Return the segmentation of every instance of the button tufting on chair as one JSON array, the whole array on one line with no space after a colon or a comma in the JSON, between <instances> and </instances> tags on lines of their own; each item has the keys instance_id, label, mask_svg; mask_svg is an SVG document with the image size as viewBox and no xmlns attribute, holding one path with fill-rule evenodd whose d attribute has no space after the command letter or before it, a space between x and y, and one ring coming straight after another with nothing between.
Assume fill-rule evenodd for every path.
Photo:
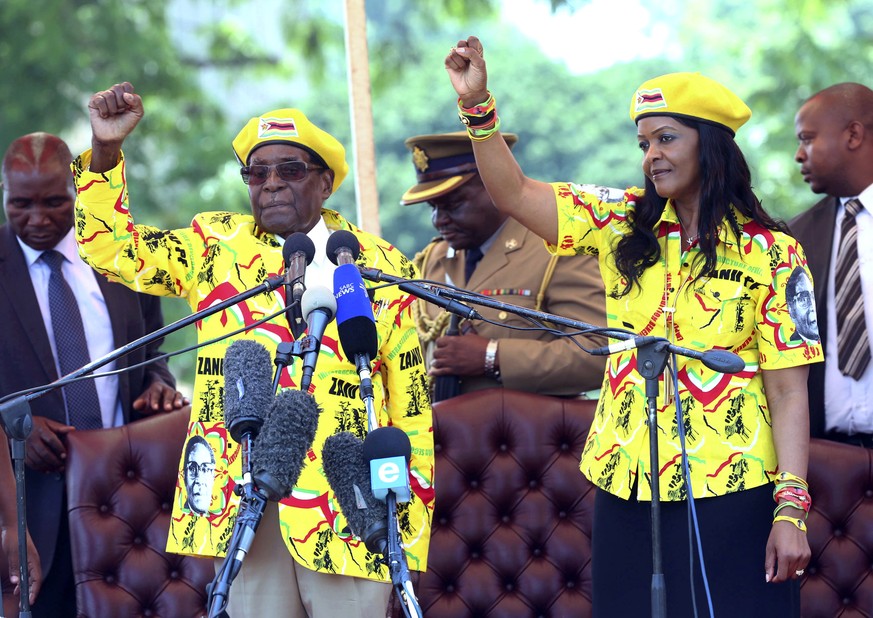
<instances>
[{"instance_id":1,"label":"button tufting on chair","mask_svg":"<svg viewBox=\"0 0 873 618\"><path fill-rule=\"evenodd\" d=\"M79 616L93 618L116 616L152 616L164 618L186 618L206 615L206 585L212 580L214 569L212 560L165 553L172 501L178 475L177 469L189 417L187 410L152 417L110 430L74 432L68 436L67 480L69 517Z\"/></svg>"},{"instance_id":2,"label":"button tufting on chair","mask_svg":"<svg viewBox=\"0 0 873 618\"><path fill-rule=\"evenodd\" d=\"M594 490L579 472L579 459L597 402L552 398L500 389L475 392L434 404L435 476L436 501L428 571L421 576L417 592L426 618L591 617L590 543ZM808 521L812 559L801 584L802 617L873 616L873 450L813 439L810 450L809 483L814 505Z\"/></svg>"}]
</instances>

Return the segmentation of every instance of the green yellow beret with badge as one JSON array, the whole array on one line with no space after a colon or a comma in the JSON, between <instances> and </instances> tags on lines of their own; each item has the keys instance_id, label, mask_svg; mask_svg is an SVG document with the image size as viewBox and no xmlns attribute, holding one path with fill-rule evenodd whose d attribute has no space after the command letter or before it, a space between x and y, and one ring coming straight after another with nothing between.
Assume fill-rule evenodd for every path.
<instances>
[{"instance_id":1,"label":"green yellow beret with badge","mask_svg":"<svg viewBox=\"0 0 873 618\"><path fill-rule=\"evenodd\" d=\"M723 85L698 73L680 72L660 76L646 81L636 91L630 104L630 117L636 123L645 116L664 115L689 118L710 123L725 129L733 135L751 116L751 110L740 98Z\"/></svg>"},{"instance_id":2,"label":"green yellow beret with badge","mask_svg":"<svg viewBox=\"0 0 873 618\"><path fill-rule=\"evenodd\" d=\"M312 123L301 110L290 108L284 108L267 112L258 117L251 118L232 142L234 152L241 165L248 165L250 154L257 148L268 144L285 143L304 149L316 158L313 162L322 164L334 171L333 192L337 190L348 173L349 167L345 159L345 149L338 140Z\"/></svg>"}]
</instances>

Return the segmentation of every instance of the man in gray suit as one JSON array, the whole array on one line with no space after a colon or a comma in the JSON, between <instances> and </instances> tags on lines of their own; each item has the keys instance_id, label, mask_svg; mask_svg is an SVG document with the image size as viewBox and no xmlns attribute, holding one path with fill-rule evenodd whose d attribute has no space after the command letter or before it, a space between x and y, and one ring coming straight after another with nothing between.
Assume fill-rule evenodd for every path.
<instances>
[{"instance_id":1,"label":"man in gray suit","mask_svg":"<svg viewBox=\"0 0 873 618\"><path fill-rule=\"evenodd\" d=\"M873 448L873 363L855 377L843 373L838 367L835 269L841 237L841 227L850 201L858 199L862 207L855 217L857 232L857 258L860 268L861 298L852 305L862 304L868 339L873 332L873 162L873 90L858 83L843 83L829 87L814 95L803 104L796 116L795 125L799 146L795 156L804 179L815 193L828 196L790 222L790 228L804 248L814 281L816 315L826 362L811 365L808 379L811 435Z\"/></svg>"},{"instance_id":2,"label":"man in gray suit","mask_svg":"<svg viewBox=\"0 0 873 618\"><path fill-rule=\"evenodd\" d=\"M135 293L96 275L78 256L73 229L75 195L69 147L56 136L36 132L14 140L5 154L2 166L3 200L7 223L0 227L0 321L4 333L0 341L0 358L4 358L0 379L0 396L54 381L63 373L58 362L56 332L50 325L53 313L47 284L54 275L43 253L59 254L60 268L78 306L89 358L94 360L163 326L159 298ZM65 436L75 429L66 403L70 396L59 389L30 401L34 427L26 443L26 477L28 528L38 550L45 579L31 614L36 618L76 616L76 608L64 483ZM163 360L96 381L94 424L106 428L124 424L136 418L181 408L186 402ZM160 340L102 367L100 371L129 367L159 355ZM0 491L15 491L4 486Z\"/></svg>"}]
</instances>

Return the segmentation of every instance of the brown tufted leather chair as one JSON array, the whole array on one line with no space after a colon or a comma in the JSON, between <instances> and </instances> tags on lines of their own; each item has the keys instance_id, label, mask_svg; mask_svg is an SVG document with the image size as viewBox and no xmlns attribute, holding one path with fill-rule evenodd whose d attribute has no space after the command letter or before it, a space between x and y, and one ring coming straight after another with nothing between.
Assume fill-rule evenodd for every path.
<instances>
[{"instance_id":1,"label":"brown tufted leather chair","mask_svg":"<svg viewBox=\"0 0 873 618\"><path fill-rule=\"evenodd\" d=\"M177 468L189 417L188 408L177 412L162 414L109 430L74 432L68 435L67 479L69 519L79 615L94 618L141 616L177 618L206 615L206 586L214 576L213 561L165 553Z\"/></svg>"},{"instance_id":2,"label":"brown tufted leather chair","mask_svg":"<svg viewBox=\"0 0 873 618\"><path fill-rule=\"evenodd\" d=\"M583 618L591 616L590 543L594 488L578 471L578 462L595 407L594 401L564 400L498 389L468 394L434 404L435 476L436 500L428 571L422 574L416 590L426 618L483 618L541 616ZM808 521L812 558L801 588L803 618L873 618L873 451L822 440L811 440L808 480L814 504Z\"/></svg>"},{"instance_id":3,"label":"brown tufted leather chair","mask_svg":"<svg viewBox=\"0 0 873 618\"><path fill-rule=\"evenodd\" d=\"M808 479L813 503L808 520L812 557L802 584L801 593L802 615L806 618L835 617L873 617L873 450L824 440L812 439L810 447L810 459Z\"/></svg>"},{"instance_id":4,"label":"brown tufted leather chair","mask_svg":"<svg viewBox=\"0 0 873 618\"><path fill-rule=\"evenodd\" d=\"M590 547L593 489L577 468L596 402L561 399L493 388L446 400L434 404L435 472L436 501L428 567L416 589L426 618L556 616L590 617Z\"/></svg>"}]
</instances>

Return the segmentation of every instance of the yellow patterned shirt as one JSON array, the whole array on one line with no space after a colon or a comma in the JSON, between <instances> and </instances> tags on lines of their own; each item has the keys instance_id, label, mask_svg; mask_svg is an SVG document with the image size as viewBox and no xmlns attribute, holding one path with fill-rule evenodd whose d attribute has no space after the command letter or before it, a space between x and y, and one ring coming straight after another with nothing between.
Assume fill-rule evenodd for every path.
<instances>
[{"instance_id":1,"label":"yellow patterned shirt","mask_svg":"<svg viewBox=\"0 0 873 618\"><path fill-rule=\"evenodd\" d=\"M789 313L785 289L791 276L810 276L801 246L789 235L766 229L736 212L741 231L739 244L726 222L719 230L717 262L713 275L695 281L692 269L695 257L701 257L697 245L682 252L679 221L669 200L655 229L661 253L658 263L648 268L628 295L619 296L625 285L611 258L613 247L629 230L627 220L643 190L636 188L621 190L556 182L553 186L558 204L558 246L547 245L553 253L597 255L607 294L606 304L608 325L643 335L666 337L676 345L698 351L719 348L737 353L746 364L743 372L723 375L688 357L677 356L679 391L693 493L696 498L721 495L770 483L777 466L770 414L764 393L762 371L823 361L822 350L816 333L814 340L801 338ZM584 449L580 467L587 478L609 493L628 499L636 482L638 499L651 500L649 435L647 425L645 382L637 370L637 349L610 355L597 411ZM657 413L660 499L673 501L687 498L681 467L681 451L672 389L666 390L662 375Z\"/></svg>"},{"instance_id":2,"label":"yellow patterned shirt","mask_svg":"<svg viewBox=\"0 0 873 618\"><path fill-rule=\"evenodd\" d=\"M166 230L135 224L128 208L124 161L104 174L89 173L90 152L83 153L73 164L77 189L76 231L82 257L100 273L135 290L158 295L184 297L195 312L254 287L283 270L282 250L273 236L258 229L251 214L219 212L197 214L189 228ZM347 524L330 489L322 467L321 450L326 437L347 429L363 439L367 430L366 409L359 395L359 378L353 362L343 357L336 326L332 321L323 337L311 391L322 410L315 439L292 495L279 506L280 525L287 548L298 564L316 571L385 580L391 579L386 567L347 531ZM395 425L406 432L413 446L410 467L411 501L398 509L400 527L410 569L425 571L433 505L433 458L432 417L422 356L410 308L413 299L394 287L376 290L373 304L380 350L373 362L374 406L380 425ZM200 435L212 448L216 458L211 506L203 517L188 508L182 464L179 472L167 550L209 556L223 556L228 548L239 501L233 490L241 480L240 445L233 442L223 422L222 397L223 381L222 362L229 342L243 336L263 344L273 356L278 343L292 340L284 315L240 335L199 349L188 439ZM196 322L200 343L234 331L284 307L284 288L252 298ZM351 225L336 212L324 209L321 214L330 230L346 229L353 232L363 246L358 262L394 275L410 278L417 276L412 263L390 244ZM280 387L299 388L302 362L295 362L281 373Z\"/></svg>"}]
</instances>

